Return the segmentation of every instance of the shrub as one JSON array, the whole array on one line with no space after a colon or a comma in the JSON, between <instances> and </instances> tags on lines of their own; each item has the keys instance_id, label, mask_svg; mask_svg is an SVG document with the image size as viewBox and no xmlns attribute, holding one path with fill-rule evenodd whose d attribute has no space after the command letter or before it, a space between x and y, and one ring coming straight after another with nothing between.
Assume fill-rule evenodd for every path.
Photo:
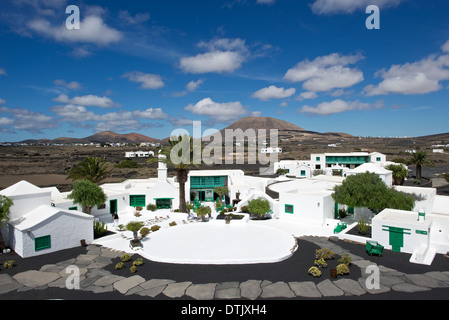
<instances>
[{"instance_id":1,"label":"shrub","mask_svg":"<svg viewBox=\"0 0 449 320\"><path fill-rule=\"evenodd\" d=\"M326 268L327 266L327 264L324 258L319 258L321 259L318 259L314 261L314 265L319 267L322 268Z\"/></svg>"},{"instance_id":2,"label":"shrub","mask_svg":"<svg viewBox=\"0 0 449 320\"><path fill-rule=\"evenodd\" d=\"M150 230L152 231L150 232L153 232L158 231L161 227L158 225L153 225Z\"/></svg>"},{"instance_id":3,"label":"shrub","mask_svg":"<svg viewBox=\"0 0 449 320\"><path fill-rule=\"evenodd\" d=\"M369 226L364 218L363 218L358 221L358 230L360 234L364 235L368 232L369 228Z\"/></svg>"},{"instance_id":4,"label":"shrub","mask_svg":"<svg viewBox=\"0 0 449 320\"><path fill-rule=\"evenodd\" d=\"M141 168L141 165L136 162L132 160L124 160L119 163L114 165L115 168Z\"/></svg>"},{"instance_id":5,"label":"shrub","mask_svg":"<svg viewBox=\"0 0 449 320\"><path fill-rule=\"evenodd\" d=\"M203 216L210 215L211 213L211 208L208 206L201 206L196 209L196 214L199 216Z\"/></svg>"},{"instance_id":6,"label":"shrub","mask_svg":"<svg viewBox=\"0 0 449 320\"><path fill-rule=\"evenodd\" d=\"M3 265L4 269L12 269L14 267L15 261L13 260L7 260L9 261L5 261Z\"/></svg>"},{"instance_id":7,"label":"shrub","mask_svg":"<svg viewBox=\"0 0 449 320\"><path fill-rule=\"evenodd\" d=\"M125 254L121 257L121 261L123 262L127 262L131 260L131 256L127 254Z\"/></svg>"},{"instance_id":8,"label":"shrub","mask_svg":"<svg viewBox=\"0 0 449 320\"><path fill-rule=\"evenodd\" d=\"M267 213L272 209L268 200L262 197L259 197L259 198L251 200L248 204L248 208L251 213L256 214L258 219L263 219Z\"/></svg>"},{"instance_id":9,"label":"shrub","mask_svg":"<svg viewBox=\"0 0 449 320\"><path fill-rule=\"evenodd\" d=\"M120 270L124 268L124 263L122 262L120 262L115 265L115 270Z\"/></svg>"},{"instance_id":10,"label":"shrub","mask_svg":"<svg viewBox=\"0 0 449 320\"><path fill-rule=\"evenodd\" d=\"M96 238L104 236L107 233L108 229L105 223L106 222L101 222L98 220L94 220L94 226L93 224L94 232L94 237Z\"/></svg>"},{"instance_id":11,"label":"shrub","mask_svg":"<svg viewBox=\"0 0 449 320\"><path fill-rule=\"evenodd\" d=\"M138 266L143 265L143 259L141 258L137 258L136 261L133 262L133 266Z\"/></svg>"},{"instance_id":12,"label":"shrub","mask_svg":"<svg viewBox=\"0 0 449 320\"><path fill-rule=\"evenodd\" d=\"M131 265L130 272L133 273L137 272L137 268L134 264L132 267Z\"/></svg>"},{"instance_id":13,"label":"shrub","mask_svg":"<svg viewBox=\"0 0 449 320\"><path fill-rule=\"evenodd\" d=\"M343 254L341 258L337 261L341 264L344 264L348 266L351 264L352 259L349 254Z\"/></svg>"},{"instance_id":14,"label":"shrub","mask_svg":"<svg viewBox=\"0 0 449 320\"><path fill-rule=\"evenodd\" d=\"M335 254L331 251L329 249L323 248L321 249L317 249L315 252L315 256L317 260L322 259L327 260L331 260L335 258Z\"/></svg>"},{"instance_id":15,"label":"shrub","mask_svg":"<svg viewBox=\"0 0 449 320\"><path fill-rule=\"evenodd\" d=\"M311 267L308 271L308 274L312 275L314 277L321 277L322 272L318 268L314 266L315 267Z\"/></svg>"},{"instance_id":16,"label":"shrub","mask_svg":"<svg viewBox=\"0 0 449 320\"><path fill-rule=\"evenodd\" d=\"M174 221L172 222L170 222L169 225L170 227L175 226L178 224Z\"/></svg>"},{"instance_id":17,"label":"shrub","mask_svg":"<svg viewBox=\"0 0 449 320\"><path fill-rule=\"evenodd\" d=\"M143 209L143 207L141 206L136 206L136 211L142 211Z\"/></svg>"},{"instance_id":18,"label":"shrub","mask_svg":"<svg viewBox=\"0 0 449 320\"><path fill-rule=\"evenodd\" d=\"M141 229L140 232L140 233L142 237L146 237L150 232L150 229L146 227L145 227Z\"/></svg>"},{"instance_id":19,"label":"shrub","mask_svg":"<svg viewBox=\"0 0 449 320\"><path fill-rule=\"evenodd\" d=\"M157 206L154 204L148 204L147 206L147 210L149 211L153 211L153 212L157 210Z\"/></svg>"},{"instance_id":20,"label":"shrub","mask_svg":"<svg viewBox=\"0 0 449 320\"><path fill-rule=\"evenodd\" d=\"M241 208L241 212L245 213L249 213L249 211L248 206L242 206Z\"/></svg>"},{"instance_id":21,"label":"shrub","mask_svg":"<svg viewBox=\"0 0 449 320\"><path fill-rule=\"evenodd\" d=\"M336 268L337 271L337 275L346 275L350 273L349 270L349 269L348 265L347 265L343 263L341 264L339 264Z\"/></svg>"}]
</instances>

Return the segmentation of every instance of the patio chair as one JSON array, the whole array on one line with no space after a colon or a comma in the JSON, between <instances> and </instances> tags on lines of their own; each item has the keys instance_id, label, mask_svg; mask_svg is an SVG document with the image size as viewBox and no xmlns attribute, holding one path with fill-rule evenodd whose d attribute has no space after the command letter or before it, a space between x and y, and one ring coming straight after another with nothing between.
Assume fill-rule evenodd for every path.
<instances>
[{"instance_id":1,"label":"patio chair","mask_svg":"<svg viewBox=\"0 0 449 320\"><path fill-rule=\"evenodd\" d=\"M371 256L374 254L381 256L382 256L383 251L384 247L377 242L375 241L367 241L366 244L366 252Z\"/></svg>"}]
</instances>

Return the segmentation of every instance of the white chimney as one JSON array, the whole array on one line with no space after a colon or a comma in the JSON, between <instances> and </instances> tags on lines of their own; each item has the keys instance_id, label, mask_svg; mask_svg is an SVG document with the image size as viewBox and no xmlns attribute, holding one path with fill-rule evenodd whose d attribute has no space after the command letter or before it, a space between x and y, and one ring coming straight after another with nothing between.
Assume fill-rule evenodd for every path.
<instances>
[{"instance_id":1,"label":"white chimney","mask_svg":"<svg viewBox=\"0 0 449 320\"><path fill-rule=\"evenodd\" d=\"M160 161L158 163L158 182L167 182L168 171L167 168L166 164ZM159 153L159 159L164 159L167 157Z\"/></svg>"}]
</instances>

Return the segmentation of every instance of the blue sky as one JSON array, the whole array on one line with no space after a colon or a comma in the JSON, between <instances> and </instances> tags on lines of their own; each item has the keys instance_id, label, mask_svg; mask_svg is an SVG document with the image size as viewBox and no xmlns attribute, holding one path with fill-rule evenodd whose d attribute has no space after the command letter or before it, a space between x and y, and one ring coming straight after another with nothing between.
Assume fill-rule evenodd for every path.
<instances>
[{"instance_id":1,"label":"blue sky","mask_svg":"<svg viewBox=\"0 0 449 320\"><path fill-rule=\"evenodd\" d=\"M244 0L150 1L3 0L0 15L0 141L19 141L31 138L84 137L106 130L122 133L136 132L155 138L165 138L176 128L191 128L192 121L202 121L203 129L213 128L220 129L245 116L268 116L288 121L308 130L323 132L342 132L363 136L416 136L448 132L449 48L449 1L394 0ZM380 8L380 30L367 30L365 23L367 6L375 4ZM66 7L75 4L80 10L80 30L66 29Z\"/></svg>"}]
</instances>

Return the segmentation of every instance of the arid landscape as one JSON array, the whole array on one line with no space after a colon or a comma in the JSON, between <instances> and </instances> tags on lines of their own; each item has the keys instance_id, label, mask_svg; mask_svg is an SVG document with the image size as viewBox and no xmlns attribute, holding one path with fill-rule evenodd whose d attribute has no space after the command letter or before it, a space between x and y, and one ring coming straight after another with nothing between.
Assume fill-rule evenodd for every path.
<instances>
[{"instance_id":1,"label":"arid landscape","mask_svg":"<svg viewBox=\"0 0 449 320\"><path fill-rule=\"evenodd\" d=\"M22 180L26 180L41 187L56 186L62 191L67 191L71 189L72 181L66 179L68 169L85 158L95 156L104 158L111 163L111 167L125 159L125 151L151 150L158 151L154 148L134 146L138 143L145 141L154 142L158 140L135 134L124 135L114 134L109 132L82 139L83 143L126 142L133 143L134 145L115 147L106 146L58 145L26 145L4 146L0 147L0 190ZM263 128L268 130L275 128L279 130L279 146L284 150L279 159L294 159L309 160L311 153L335 152L378 151L387 155L387 160L406 159L411 155L405 150L417 150L426 151L435 166L423 168L424 176L429 179L435 179L438 175L449 171L449 153L432 153L432 145L447 144L449 140L449 134L412 138L382 138L356 137L342 133L322 133L307 131L286 122L271 118L256 118L246 117L226 129L240 128L245 131L249 128ZM148 164L146 159L134 158L143 167L136 169L123 169L113 168L112 174L105 182L117 182L132 178L140 178L155 177L157 173L157 164ZM221 165L220 168L239 168L244 170L246 174L258 174L260 165L247 164L241 165ZM33 140L26 143L43 143L44 141ZM56 143L46 139L46 143ZM412 175L415 168L411 165ZM57 143L61 143L61 139L57 139ZM79 142L72 139L72 143Z\"/></svg>"}]
</instances>

